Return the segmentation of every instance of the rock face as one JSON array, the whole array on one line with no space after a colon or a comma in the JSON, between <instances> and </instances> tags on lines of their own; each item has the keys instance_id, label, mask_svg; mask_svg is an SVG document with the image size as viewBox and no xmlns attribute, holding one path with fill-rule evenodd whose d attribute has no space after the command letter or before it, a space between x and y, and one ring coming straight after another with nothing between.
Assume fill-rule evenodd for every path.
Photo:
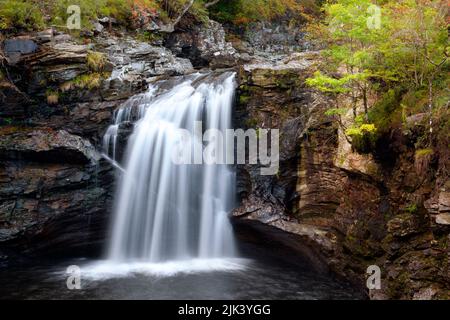
<instances>
[{"instance_id":1,"label":"rock face","mask_svg":"<svg viewBox=\"0 0 450 320\"><path fill-rule=\"evenodd\" d=\"M120 39L110 37L100 40L101 50L107 53L115 67L111 75L105 82L102 88L103 95L106 100L114 100L126 98L140 91L145 87L147 78L151 81L151 77L164 76L172 76L185 74L194 71L191 62L187 59L175 57L169 50L163 47L153 46L147 43L134 40L130 38Z\"/></svg>"},{"instance_id":2,"label":"rock face","mask_svg":"<svg viewBox=\"0 0 450 320\"><path fill-rule=\"evenodd\" d=\"M170 34L165 41L165 45L173 51L177 56L190 59L195 67L204 67L209 66L212 68L222 68L235 66L238 58L237 53L231 44L225 40L225 32L221 24L210 19L207 23L195 26L187 32L182 32L178 31Z\"/></svg>"},{"instance_id":3,"label":"rock face","mask_svg":"<svg viewBox=\"0 0 450 320\"><path fill-rule=\"evenodd\" d=\"M50 29L27 37L10 39L2 44L8 65L8 76L0 78L0 262L13 261L16 256L47 253L59 250L65 252L98 248L105 239L114 188L114 171L111 165L100 157L99 152L103 135L111 120L114 111L131 96L146 90L148 83L162 77L185 74L192 71L192 65L189 60L176 57L167 48L155 46L127 37L98 37L95 42L88 44L78 44L67 34L57 34ZM92 52L103 59L90 64L89 57ZM102 67L96 70L101 62Z\"/></svg>"},{"instance_id":4,"label":"rock face","mask_svg":"<svg viewBox=\"0 0 450 320\"><path fill-rule=\"evenodd\" d=\"M30 160L41 160L51 162L56 159L71 163L87 163L91 161L97 161L99 158L96 151L89 141L84 140L77 136L72 135L63 130L57 131L56 132L51 129L45 128L33 129L29 128L3 127L2 139L0 143L1 158L7 159Z\"/></svg>"},{"instance_id":5,"label":"rock face","mask_svg":"<svg viewBox=\"0 0 450 320\"><path fill-rule=\"evenodd\" d=\"M65 249L72 250L98 244L105 238L104 230L107 214L106 208L110 207L113 178L110 167L104 161L100 161L94 148L88 141L62 130L54 131L49 128L31 128L3 127L0 131L1 140L0 175L0 241L2 253L18 255L40 251L48 252Z\"/></svg>"},{"instance_id":6,"label":"rock face","mask_svg":"<svg viewBox=\"0 0 450 320\"><path fill-rule=\"evenodd\" d=\"M238 190L243 203L233 214L242 219L256 220L296 235L298 241L309 244L315 257L327 263L331 269L365 288L366 268L371 265L379 265L382 273L382 289L367 291L371 298L422 299L446 299L450 288L449 255L450 229L448 225L448 177L436 174L440 167L444 168L449 161L443 157L423 175L418 175L414 169L414 151L407 147L415 144L402 140L400 149L395 152L386 149L384 154L395 154L395 160L358 155L351 150L339 129L324 113L330 103L327 99L304 85L304 79L314 72L314 53L295 54L277 64L258 63L245 66L241 69L236 116L237 128L280 128L280 168L275 176L260 176L258 165L238 166ZM395 142L384 141L385 146Z\"/></svg>"},{"instance_id":7,"label":"rock face","mask_svg":"<svg viewBox=\"0 0 450 320\"><path fill-rule=\"evenodd\" d=\"M282 53L287 54L296 51L304 50L308 49L309 45L304 39L304 34L299 26L296 25L290 26L287 21L282 21L280 22L274 22L270 23L266 22L256 22L251 24L245 31L243 35L243 39L248 42L253 50L270 55L278 54Z\"/></svg>"}]
</instances>

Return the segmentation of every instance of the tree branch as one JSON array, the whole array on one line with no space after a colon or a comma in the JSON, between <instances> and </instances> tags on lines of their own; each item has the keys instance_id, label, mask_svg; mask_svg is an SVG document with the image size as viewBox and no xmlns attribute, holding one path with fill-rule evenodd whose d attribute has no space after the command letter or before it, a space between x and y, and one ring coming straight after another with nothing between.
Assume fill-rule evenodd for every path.
<instances>
[{"instance_id":1,"label":"tree branch","mask_svg":"<svg viewBox=\"0 0 450 320\"><path fill-rule=\"evenodd\" d=\"M179 23L182 18L188 11L192 6L194 2L194 0L190 0L189 2L184 8L180 14L174 21L172 24L173 28L174 27Z\"/></svg>"},{"instance_id":2,"label":"tree branch","mask_svg":"<svg viewBox=\"0 0 450 320\"><path fill-rule=\"evenodd\" d=\"M218 3L220 0L213 0L210 2L205 3L205 8L208 8Z\"/></svg>"}]
</instances>

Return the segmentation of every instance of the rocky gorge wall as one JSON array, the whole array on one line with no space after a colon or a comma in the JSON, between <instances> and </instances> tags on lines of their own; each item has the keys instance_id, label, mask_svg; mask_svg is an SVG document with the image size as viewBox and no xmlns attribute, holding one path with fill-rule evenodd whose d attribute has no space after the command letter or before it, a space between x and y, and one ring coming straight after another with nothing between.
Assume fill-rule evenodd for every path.
<instances>
[{"instance_id":1,"label":"rocky gorge wall","mask_svg":"<svg viewBox=\"0 0 450 320\"><path fill-rule=\"evenodd\" d=\"M98 252L105 240L108 227L109 214L113 205L114 183L114 172L111 165L101 157L103 134L110 123L115 110L131 96L144 91L151 80L160 77L184 74L193 70L190 60L175 57L168 49L137 40L129 36L117 37L111 34L98 35L93 43L83 44L69 35L50 30L6 39L2 45L8 65L8 74L0 80L0 204L0 260L5 263L24 256L56 252L72 252L76 250L86 253L92 249Z\"/></svg>"},{"instance_id":2,"label":"rocky gorge wall","mask_svg":"<svg viewBox=\"0 0 450 320\"><path fill-rule=\"evenodd\" d=\"M414 153L407 136L397 133L402 139L386 140L388 159L354 153L335 123L323 113L330 105L328 98L304 85L304 80L314 72L319 56L316 52L293 53L271 60L268 53L249 52L250 43L235 38L232 44L225 40L225 33L221 25L212 21L206 25L172 33L159 42L140 41L126 34L117 35L100 32L91 43L80 43L68 35L52 30L8 39L1 45L8 58L9 79L0 80L0 193L0 259L4 262L13 261L17 256L100 247L106 236L114 189L114 169L101 156L102 137L116 109L131 96L144 91L150 82L166 77L186 74L201 68L234 68L239 75L234 118L236 128L280 128L280 168L275 176L259 176L259 166L242 165L237 167L240 205L233 213L236 221L252 225L305 255L320 268L333 271L365 289L366 267L375 264L381 267L383 289L370 291L371 298L448 298L449 282L449 243L450 187L447 175L438 175L447 162L437 158L424 175L414 171ZM93 51L105 56L101 70L95 70L89 61Z\"/></svg>"},{"instance_id":3,"label":"rocky gorge wall","mask_svg":"<svg viewBox=\"0 0 450 320\"><path fill-rule=\"evenodd\" d=\"M327 98L305 86L304 80L313 74L318 57L317 53L307 52L293 55L281 62L269 65L261 64L247 65L241 68L238 104L236 110L236 122L247 128L280 128L280 168L276 176L259 176L259 166L242 165L238 169L238 189L242 204L233 214L238 218L260 222L292 234L284 243L300 250L299 243L303 243L310 248L306 253L312 262L322 262L335 272L365 289L366 270L372 264L381 268L382 283L381 290L370 290L369 294L372 299L447 299L449 290L449 216L450 182L446 173L449 158L435 159L424 172L417 172L413 148L414 132L397 132L383 141L380 155L362 155L352 151L350 144L345 140L337 124L324 114L331 103ZM422 126L415 123L414 128Z\"/></svg>"}]
</instances>

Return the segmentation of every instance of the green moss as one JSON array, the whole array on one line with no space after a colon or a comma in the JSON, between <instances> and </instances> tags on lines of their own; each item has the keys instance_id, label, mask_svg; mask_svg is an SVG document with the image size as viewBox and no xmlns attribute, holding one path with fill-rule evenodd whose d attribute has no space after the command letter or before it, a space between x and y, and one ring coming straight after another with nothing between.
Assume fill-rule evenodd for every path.
<instances>
[{"instance_id":1,"label":"green moss","mask_svg":"<svg viewBox=\"0 0 450 320\"><path fill-rule=\"evenodd\" d=\"M249 128L256 128L258 125L258 120L253 118L249 119L247 119L246 122L246 126Z\"/></svg>"},{"instance_id":2,"label":"green moss","mask_svg":"<svg viewBox=\"0 0 450 320\"><path fill-rule=\"evenodd\" d=\"M405 291L407 284L410 279L410 274L407 272L402 272L396 277L391 279L390 278L388 282L387 292L389 297L393 299L397 299L401 297Z\"/></svg>"},{"instance_id":3,"label":"green moss","mask_svg":"<svg viewBox=\"0 0 450 320\"><path fill-rule=\"evenodd\" d=\"M250 99L251 97L247 95L243 94L242 94L240 95L239 96L239 103L242 105L246 105Z\"/></svg>"},{"instance_id":4,"label":"green moss","mask_svg":"<svg viewBox=\"0 0 450 320\"><path fill-rule=\"evenodd\" d=\"M103 78L102 74L98 73L92 73L88 74L84 74L77 77L71 81L71 84L75 87L81 89L87 89L91 90L100 87L101 82Z\"/></svg>"},{"instance_id":5,"label":"green moss","mask_svg":"<svg viewBox=\"0 0 450 320\"><path fill-rule=\"evenodd\" d=\"M415 151L415 156L418 157L423 157L433 155L434 153L433 149L429 148L424 148L426 149L419 149Z\"/></svg>"},{"instance_id":6,"label":"green moss","mask_svg":"<svg viewBox=\"0 0 450 320\"><path fill-rule=\"evenodd\" d=\"M405 211L409 213L409 214L413 214L417 213L418 209L417 204L414 203L409 205L405 208Z\"/></svg>"},{"instance_id":7,"label":"green moss","mask_svg":"<svg viewBox=\"0 0 450 320\"><path fill-rule=\"evenodd\" d=\"M99 52L89 51L86 58L86 63L89 69L93 72L102 72L104 69L106 65L107 61L106 55L102 53Z\"/></svg>"},{"instance_id":8,"label":"green moss","mask_svg":"<svg viewBox=\"0 0 450 320\"><path fill-rule=\"evenodd\" d=\"M139 41L147 42L152 43L163 39L163 37L160 33L147 31L143 31L145 32L139 32L136 37Z\"/></svg>"}]
</instances>

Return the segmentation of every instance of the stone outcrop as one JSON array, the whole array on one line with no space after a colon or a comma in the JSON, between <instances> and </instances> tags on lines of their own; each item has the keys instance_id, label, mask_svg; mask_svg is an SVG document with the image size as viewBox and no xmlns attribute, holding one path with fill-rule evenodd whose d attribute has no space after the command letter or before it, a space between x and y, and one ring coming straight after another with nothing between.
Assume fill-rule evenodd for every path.
<instances>
[{"instance_id":1,"label":"stone outcrop","mask_svg":"<svg viewBox=\"0 0 450 320\"><path fill-rule=\"evenodd\" d=\"M10 126L1 128L0 133L0 254L5 258L40 252L50 253L55 251L74 250L93 246L102 242L105 236L104 227L111 199L111 187L113 183L113 176L110 166L100 159L90 142L63 130L55 131L49 128L27 128Z\"/></svg>"},{"instance_id":2,"label":"stone outcrop","mask_svg":"<svg viewBox=\"0 0 450 320\"><path fill-rule=\"evenodd\" d=\"M377 155L361 155L354 152L337 125L323 114L331 103L322 95L305 86L303 80L314 72L314 53L294 55L275 64L254 63L243 67L241 71L236 121L242 128L280 128L280 168L275 176L260 176L258 164L238 166L238 190L242 201L241 206L234 211L234 215L243 219L255 220L291 233L297 237L290 246L297 247L296 241L308 244L311 248L310 254L314 259L326 262L330 269L365 288L366 268L371 265L379 265L382 273L382 289L367 291L371 298L422 299L447 299L449 290L449 268L448 177L436 175L437 168L432 167L422 176L415 171L413 143L405 141L413 136L402 137L400 150L384 149L383 155L395 155L394 159L385 159ZM444 167L448 161L442 156L433 166ZM391 140L383 140L383 147L399 144Z\"/></svg>"},{"instance_id":3,"label":"stone outcrop","mask_svg":"<svg viewBox=\"0 0 450 320\"><path fill-rule=\"evenodd\" d=\"M2 139L0 142L1 159L34 160L41 160L51 162L55 160L76 163L87 163L91 161L98 161L99 157L95 149L90 142L83 139L77 136L72 135L63 130L57 131L47 128L40 128L36 129L32 128L10 127L7 126L2 128Z\"/></svg>"},{"instance_id":4,"label":"stone outcrop","mask_svg":"<svg viewBox=\"0 0 450 320\"><path fill-rule=\"evenodd\" d=\"M192 29L186 32L182 31L177 31L170 34L165 41L165 46L171 49L177 56L189 59L195 67L200 67L223 68L235 66L238 60L238 56L236 51L231 44L225 40L225 32L221 24L209 19L207 23L193 26Z\"/></svg>"}]
</instances>

